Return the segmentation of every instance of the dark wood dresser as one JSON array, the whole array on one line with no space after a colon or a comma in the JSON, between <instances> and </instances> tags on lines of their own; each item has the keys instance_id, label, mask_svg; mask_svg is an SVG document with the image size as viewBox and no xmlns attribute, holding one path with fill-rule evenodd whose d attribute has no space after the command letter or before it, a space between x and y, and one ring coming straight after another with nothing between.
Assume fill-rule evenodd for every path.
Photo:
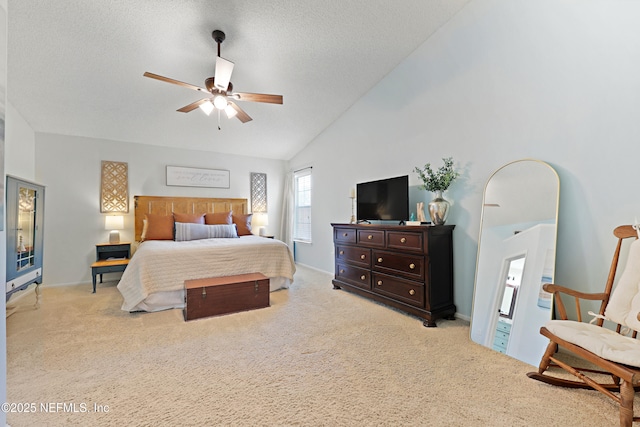
<instances>
[{"instance_id":1,"label":"dark wood dresser","mask_svg":"<svg viewBox=\"0 0 640 427\"><path fill-rule=\"evenodd\" d=\"M453 300L453 266L452 233L455 225L428 226L373 225L338 224L333 223L335 257L335 276L332 281L334 288L347 290L418 316L424 319L423 326L436 327L436 318L452 318L456 310Z\"/></svg>"}]
</instances>

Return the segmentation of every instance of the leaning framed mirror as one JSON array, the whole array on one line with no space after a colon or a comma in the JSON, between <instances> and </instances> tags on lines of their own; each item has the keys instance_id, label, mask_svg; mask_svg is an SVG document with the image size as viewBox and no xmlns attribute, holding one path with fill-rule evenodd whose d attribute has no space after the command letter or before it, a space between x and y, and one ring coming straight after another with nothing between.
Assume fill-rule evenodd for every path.
<instances>
[{"instance_id":1,"label":"leaning framed mirror","mask_svg":"<svg viewBox=\"0 0 640 427\"><path fill-rule=\"evenodd\" d=\"M536 366L545 350L548 340L539 334L539 329L552 315L552 296L541 289L543 284L553 282L555 267L555 257L560 183L556 171L547 163L532 159L523 159L506 164L497 170L489 177L484 190L470 333L472 341Z\"/></svg>"}]
</instances>

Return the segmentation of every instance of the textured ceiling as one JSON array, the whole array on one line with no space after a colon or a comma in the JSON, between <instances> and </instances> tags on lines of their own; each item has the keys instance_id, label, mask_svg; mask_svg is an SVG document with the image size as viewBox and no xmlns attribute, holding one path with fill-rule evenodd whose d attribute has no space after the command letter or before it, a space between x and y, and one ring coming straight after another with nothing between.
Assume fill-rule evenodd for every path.
<instances>
[{"instance_id":1,"label":"textured ceiling","mask_svg":"<svg viewBox=\"0 0 640 427\"><path fill-rule=\"evenodd\" d=\"M8 0L9 20L8 77L8 100L36 132L64 134L288 160L311 141L440 27L455 15L469 0L403 0L398 2L371 0L244 0ZM227 33L220 54L235 63L232 79L235 91L280 94L284 96L284 105L243 102L238 103L254 120L245 124L223 115L220 120L222 130L217 129L217 115L205 116L199 109L186 114L175 110L203 97L196 91L143 77L145 71L204 87L204 79L213 74L217 46L210 35L215 28Z\"/></svg>"}]
</instances>

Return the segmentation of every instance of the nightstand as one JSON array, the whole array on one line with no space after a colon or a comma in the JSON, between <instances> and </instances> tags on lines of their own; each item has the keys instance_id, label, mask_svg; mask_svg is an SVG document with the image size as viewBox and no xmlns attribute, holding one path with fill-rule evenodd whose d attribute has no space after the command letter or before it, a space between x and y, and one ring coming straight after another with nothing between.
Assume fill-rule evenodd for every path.
<instances>
[{"instance_id":1,"label":"nightstand","mask_svg":"<svg viewBox=\"0 0 640 427\"><path fill-rule=\"evenodd\" d=\"M102 243L96 245L96 261L91 265L93 286L93 293L96 293L96 279L98 274L100 274L100 283L102 283L103 275L105 273L118 272L123 272L128 264L131 256L131 244L128 242L122 242L120 243Z\"/></svg>"}]
</instances>

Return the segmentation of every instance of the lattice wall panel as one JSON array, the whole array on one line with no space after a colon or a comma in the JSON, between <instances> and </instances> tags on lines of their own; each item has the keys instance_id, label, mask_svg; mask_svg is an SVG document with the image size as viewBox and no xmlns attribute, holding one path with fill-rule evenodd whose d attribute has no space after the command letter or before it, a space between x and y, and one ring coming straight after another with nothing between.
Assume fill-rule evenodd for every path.
<instances>
[{"instance_id":1,"label":"lattice wall panel","mask_svg":"<svg viewBox=\"0 0 640 427\"><path fill-rule=\"evenodd\" d=\"M117 212L124 213L128 213L129 209L128 186L128 164L124 162L120 162L102 161L101 182L101 213L112 213Z\"/></svg>"},{"instance_id":2,"label":"lattice wall panel","mask_svg":"<svg viewBox=\"0 0 640 427\"><path fill-rule=\"evenodd\" d=\"M267 175L264 173L251 173L251 199L252 213L267 213Z\"/></svg>"}]
</instances>

